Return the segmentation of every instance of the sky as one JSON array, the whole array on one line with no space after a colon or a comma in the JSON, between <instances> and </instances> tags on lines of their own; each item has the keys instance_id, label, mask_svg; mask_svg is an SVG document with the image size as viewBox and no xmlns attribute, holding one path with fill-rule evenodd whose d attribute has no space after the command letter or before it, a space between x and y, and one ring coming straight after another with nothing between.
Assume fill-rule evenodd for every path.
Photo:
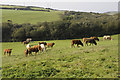
<instances>
[{"instance_id":1,"label":"sky","mask_svg":"<svg viewBox=\"0 0 120 80\"><path fill-rule=\"evenodd\" d=\"M120 0L0 0L0 4L4 5L3 4L15 5L30 6L36 6L40 7L51 8L61 10L67 10L74 11L89 12L95 12L102 13L112 11L118 11L118 1Z\"/></svg>"}]
</instances>

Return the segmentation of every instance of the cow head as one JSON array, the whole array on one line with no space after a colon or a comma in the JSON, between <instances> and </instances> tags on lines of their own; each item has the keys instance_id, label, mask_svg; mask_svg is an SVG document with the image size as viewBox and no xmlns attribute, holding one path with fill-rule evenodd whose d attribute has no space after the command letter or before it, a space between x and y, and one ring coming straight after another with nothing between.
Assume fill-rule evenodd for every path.
<instances>
[{"instance_id":1,"label":"cow head","mask_svg":"<svg viewBox=\"0 0 120 80\"><path fill-rule=\"evenodd\" d=\"M94 39L94 44L97 45L96 41Z\"/></svg>"},{"instance_id":2,"label":"cow head","mask_svg":"<svg viewBox=\"0 0 120 80\"><path fill-rule=\"evenodd\" d=\"M100 38L96 37L95 40L99 41L99 39Z\"/></svg>"}]
</instances>

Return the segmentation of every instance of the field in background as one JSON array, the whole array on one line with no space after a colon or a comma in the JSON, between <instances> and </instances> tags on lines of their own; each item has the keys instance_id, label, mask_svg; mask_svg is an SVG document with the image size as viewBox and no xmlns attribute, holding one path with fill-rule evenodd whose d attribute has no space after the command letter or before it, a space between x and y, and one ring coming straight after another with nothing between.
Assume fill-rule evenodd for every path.
<instances>
[{"instance_id":1,"label":"field in background","mask_svg":"<svg viewBox=\"0 0 120 80\"><path fill-rule=\"evenodd\" d=\"M8 10L2 9L2 22L7 22L8 20L12 20L13 23L19 23L17 24L28 23L35 24L39 22L45 22L45 21L49 22L61 20L61 17L63 13L62 11L52 11L48 12L44 11L31 11L27 10L29 11L25 10Z\"/></svg>"},{"instance_id":2,"label":"field in background","mask_svg":"<svg viewBox=\"0 0 120 80\"><path fill-rule=\"evenodd\" d=\"M45 77L54 78L117 78L118 68L118 35L115 35L111 37L115 40L110 41L110 40L103 41L101 36L97 46L87 46L76 48L78 47L72 48L70 48L71 42L71 40L59 40L45 41L48 42L54 42L55 44L56 45L52 48L47 48L47 51L43 53L39 53L36 57L35 55L26 57L25 56L24 54L25 46L19 42L8 42L2 43L2 50L6 48L12 48L13 50L12 55L10 56L3 55L2 58L2 67L3 71L2 74L3 78L41 78ZM37 45L39 41L29 43L32 45Z\"/></svg>"}]
</instances>

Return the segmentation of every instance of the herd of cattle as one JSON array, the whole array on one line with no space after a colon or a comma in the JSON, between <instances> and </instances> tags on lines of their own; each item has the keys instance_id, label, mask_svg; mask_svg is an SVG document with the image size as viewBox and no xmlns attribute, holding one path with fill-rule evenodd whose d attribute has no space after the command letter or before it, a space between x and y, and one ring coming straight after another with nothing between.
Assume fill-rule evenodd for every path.
<instances>
[{"instance_id":1,"label":"herd of cattle","mask_svg":"<svg viewBox=\"0 0 120 80\"><path fill-rule=\"evenodd\" d=\"M41 52L46 51L46 47L52 47L56 44L54 43L49 43L43 42L39 42L38 45L31 46L29 43L33 40L31 38L27 38L29 39L25 39L27 40L22 42L24 45L27 44L26 49L24 51L26 57L29 55L27 54L32 55L32 52L35 52L35 56L37 52L38 54L39 50ZM97 37L92 37L88 38L83 38L83 42L82 44L82 41L80 40L74 40L76 39L72 40L71 41L71 47L74 47L75 43L76 44L78 48L79 45L83 46L83 44L84 42L84 44L88 46L88 44L89 42L91 46L91 44L94 45L92 44L97 45L96 39L98 42L99 40L99 38ZM4 56L7 52L7 56L8 54L10 57L12 50L13 49L4 49ZM112 36L103 36L103 40L114 40L110 37Z\"/></svg>"}]
</instances>

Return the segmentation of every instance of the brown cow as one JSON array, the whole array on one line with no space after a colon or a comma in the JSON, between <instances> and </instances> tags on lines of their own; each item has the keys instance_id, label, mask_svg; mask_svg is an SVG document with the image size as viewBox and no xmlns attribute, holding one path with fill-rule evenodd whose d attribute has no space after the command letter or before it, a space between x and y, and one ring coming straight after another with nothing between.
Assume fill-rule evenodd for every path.
<instances>
[{"instance_id":1,"label":"brown cow","mask_svg":"<svg viewBox=\"0 0 120 80\"><path fill-rule=\"evenodd\" d=\"M34 45L33 48L37 48L38 50L42 51L42 49L40 45L38 44L39 45Z\"/></svg>"},{"instance_id":2,"label":"brown cow","mask_svg":"<svg viewBox=\"0 0 120 80\"><path fill-rule=\"evenodd\" d=\"M32 52L35 52L35 56L38 51L39 53L39 50L42 51L42 49L40 45L36 45L32 47L30 47L24 51L26 58L28 54L31 55L32 55Z\"/></svg>"},{"instance_id":3,"label":"brown cow","mask_svg":"<svg viewBox=\"0 0 120 80\"><path fill-rule=\"evenodd\" d=\"M28 54L32 54L32 52L35 52L35 56L38 51L39 53L39 51L38 47L30 47L32 48L28 48Z\"/></svg>"},{"instance_id":4,"label":"brown cow","mask_svg":"<svg viewBox=\"0 0 120 80\"><path fill-rule=\"evenodd\" d=\"M89 42L91 46L91 43L93 46L93 44L97 45L96 41L94 40L96 39L92 39L88 38L90 39L86 39L85 44L87 44L87 47Z\"/></svg>"},{"instance_id":5,"label":"brown cow","mask_svg":"<svg viewBox=\"0 0 120 80\"><path fill-rule=\"evenodd\" d=\"M47 45L47 43L45 42L39 42L39 44L42 44Z\"/></svg>"},{"instance_id":6,"label":"brown cow","mask_svg":"<svg viewBox=\"0 0 120 80\"><path fill-rule=\"evenodd\" d=\"M47 43L47 47L54 47L52 46L56 44L54 43Z\"/></svg>"},{"instance_id":7,"label":"brown cow","mask_svg":"<svg viewBox=\"0 0 120 80\"><path fill-rule=\"evenodd\" d=\"M89 37L92 39L99 41L99 38L97 37Z\"/></svg>"},{"instance_id":8,"label":"brown cow","mask_svg":"<svg viewBox=\"0 0 120 80\"><path fill-rule=\"evenodd\" d=\"M89 38L83 38L83 42L85 43L87 39L91 39Z\"/></svg>"},{"instance_id":9,"label":"brown cow","mask_svg":"<svg viewBox=\"0 0 120 80\"><path fill-rule=\"evenodd\" d=\"M73 47L75 43L76 45L77 43L77 48L78 46L79 45L83 46L83 42L82 44L81 40L72 40L71 43L71 47Z\"/></svg>"},{"instance_id":10,"label":"brown cow","mask_svg":"<svg viewBox=\"0 0 120 80\"><path fill-rule=\"evenodd\" d=\"M10 57L12 50L13 49L4 49L4 56L6 53L9 54Z\"/></svg>"}]
</instances>

